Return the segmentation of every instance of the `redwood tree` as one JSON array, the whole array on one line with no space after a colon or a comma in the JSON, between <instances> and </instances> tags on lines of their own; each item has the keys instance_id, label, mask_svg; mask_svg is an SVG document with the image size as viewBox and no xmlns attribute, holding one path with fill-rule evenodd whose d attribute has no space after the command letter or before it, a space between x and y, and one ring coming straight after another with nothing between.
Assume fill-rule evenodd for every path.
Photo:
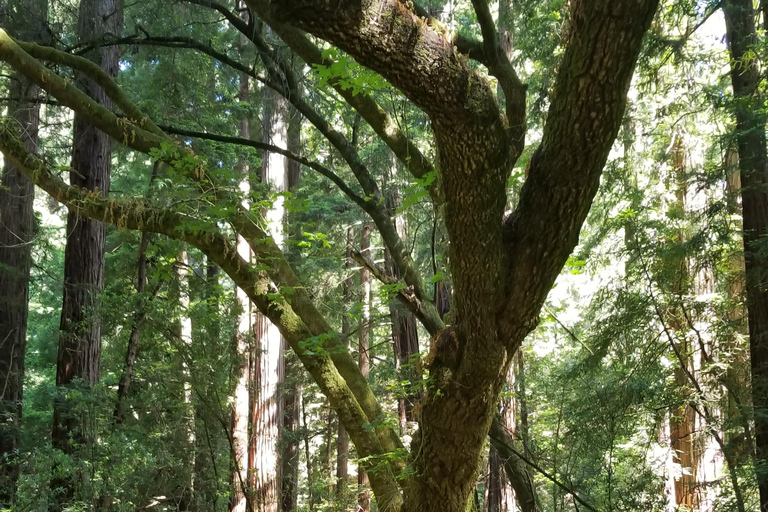
<instances>
[{"instance_id":1,"label":"redwood tree","mask_svg":"<svg viewBox=\"0 0 768 512\"><path fill-rule=\"evenodd\" d=\"M18 475L19 424L21 419L28 311L29 282L34 224L33 204L34 200L34 187L32 182L10 162L6 161L0 175L0 342L0 382L4 383L0 392L0 507L10 507L14 500ZM8 114L14 121L19 136L29 151L37 150L40 105L38 86L28 81L20 74L14 74L11 82ZM5 19L18 37L44 44L51 40L47 24L48 0L35 0L29 3L9 2L5 7L9 12L0 12L0 18Z\"/></svg>"},{"instance_id":2,"label":"redwood tree","mask_svg":"<svg viewBox=\"0 0 768 512\"><path fill-rule=\"evenodd\" d=\"M101 335L98 307L104 284L104 256L106 232L105 224L70 210L67 216L67 238L64 267L64 289L57 363L56 384L62 395L55 400L52 437L54 447L68 454L72 454L74 446L86 442L87 434L82 418L75 413L66 398L67 387L79 379L87 388L98 382L100 375ZM71 184L104 196L108 195L110 178L112 145L112 139L96 127L84 116L76 112L74 120ZM80 4L78 19L78 37L84 42L110 35L119 35L122 29L122 8L119 0L83 0ZM118 70L119 47L114 46L89 52L88 56L111 77L116 77ZM111 107L111 99L88 75L80 73L77 80L79 87L106 109ZM75 481L72 475L59 475L52 481L52 488L67 502L75 491Z\"/></svg>"},{"instance_id":3,"label":"redwood tree","mask_svg":"<svg viewBox=\"0 0 768 512\"><path fill-rule=\"evenodd\" d=\"M537 323L542 304L575 244L599 183L601 172L621 123L626 97L643 38L657 6L657 0L573 0L542 141L532 157L516 211L505 217L508 177L523 148L525 131L525 89L501 48L488 4L483 0L473 0L484 41L456 37L416 13L413 6L397 0L292 0L285 2L248 0L248 5L306 62L323 57L304 31L332 43L384 77L429 116L437 149L436 166L428 161L367 94L343 96L416 177L438 169L437 185L430 192L441 203L450 244L449 266L453 292L452 311L444 323L392 221L378 186L351 143L299 96L290 94L295 84L285 63L266 45L259 52L268 73L261 80L286 98L338 151L358 181L353 187L320 163L266 143L247 144L284 155L331 179L370 217L403 277L401 282L372 265L369 270L378 279L399 285L397 295L433 337L428 362L430 380L420 401L419 430L408 454L350 353L312 301L257 213L235 208L229 223L249 242L257 260L270 263L256 267L238 256L232 234L221 229L217 219L201 218L189 229L190 215L145 200L108 201L61 182L42 159L28 153L8 129L0 131L0 149L40 186L79 214L177 238L199 248L241 287L260 311L274 323L328 399L356 447L380 510L465 511L476 481L480 457L515 350ZM0 56L67 106L87 116L95 125L136 151L147 152L163 147L159 157L173 165L190 159L116 88L109 88L126 117L120 119L89 101L35 60L36 56L83 68L82 61L27 46L21 48L0 31ZM202 160L178 168L208 193L207 201L225 200ZM480 61L499 82L505 99L502 113L494 90L468 58ZM237 28L237 17L223 6L202 0L193 2L216 8Z\"/></svg>"},{"instance_id":4,"label":"redwood tree","mask_svg":"<svg viewBox=\"0 0 768 512\"><path fill-rule=\"evenodd\" d=\"M766 263L763 246L768 224L768 159L765 134L766 117L759 89L761 74L755 52L758 43L754 8L752 0L728 0L723 3L726 25L726 37L731 57L731 81L733 86L743 217L743 236L751 366L752 399L754 408L754 427L756 473L760 498L760 511L768 511L768 289L766 285Z\"/></svg>"}]
</instances>

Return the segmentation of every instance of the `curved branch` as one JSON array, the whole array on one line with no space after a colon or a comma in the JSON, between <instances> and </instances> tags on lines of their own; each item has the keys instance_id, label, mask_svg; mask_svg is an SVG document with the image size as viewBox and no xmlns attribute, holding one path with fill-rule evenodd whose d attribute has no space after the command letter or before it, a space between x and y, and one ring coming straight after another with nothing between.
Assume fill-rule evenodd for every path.
<instances>
[{"instance_id":1,"label":"curved branch","mask_svg":"<svg viewBox=\"0 0 768 512\"><path fill-rule=\"evenodd\" d=\"M124 94L122 90L108 74L98 65L89 59L63 52L52 47L39 45L35 43L25 42L14 40L21 49L34 58L66 66L86 74L99 86L118 108L135 124L156 135L162 135L162 131Z\"/></svg>"},{"instance_id":2,"label":"curved branch","mask_svg":"<svg viewBox=\"0 0 768 512\"><path fill-rule=\"evenodd\" d=\"M220 142L251 147L258 149L280 154L313 170L324 176L333 182L342 192L365 210L367 202L350 188L339 176L325 166L295 154L285 149L269 144L245 138L215 134L184 129L166 125L160 125L160 129L167 133Z\"/></svg>"},{"instance_id":3,"label":"curved branch","mask_svg":"<svg viewBox=\"0 0 768 512\"><path fill-rule=\"evenodd\" d=\"M0 129L0 150L34 183L78 214L125 228L154 232L184 241L198 248L220 266L278 328L331 403L359 452L367 460L363 461L383 510L397 511L402 503L402 496L391 466L375 459L393 450L382 447L379 436L366 427L372 421L356 398L361 383L349 384L338 370L334 360L334 346L326 346L324 350L308 350L305 342L327 334L330 330L313 330L304 320L300 310L307 306L306 302L288 300L276 291L269 276L256 270L238 254L233 242L225 237L213 222L202 228L197 221L194 229L185 229L184 224L195 220L170 210L155 207L141 200L120 201L107 199L91 191L68 185L55 175L43 160L27 151L23 144L14 136L6 122ZM349 353L345 348L343 352L356 368ZM375 430L387 431L392 429L380 427Z\"/></svg>"},{"instance_id":4,"label":"curved branch","mask_svg":"<svg viewBox=\"0 0 768 512\"><path fill-rule=\"evenodd\" d=\"M483 35L484 61L490 73L497 78L506 98L506 111L510 134L510 139L519 154L524 148L526 105L526 87L520 80L500 44L498 33L489 8L487 0L471 0Z\"/></svg>"},{"instance_id":5,"label":"curved branch","mask_svg":"<svg viewBox=\"0 0 768 512\"><path fill-rule=\"evenodd\" d=\"M400 161L404 163L413 176L420 178L435 170L433 165L421 152L416 146L400 129L394 119L383 109L379 105L371 95L364 93L354 93L349 89L343 88L337 79L330 79L329 83L346 102L356 110L385 144L390 148ZM329 59L324 59L320 50L303 32L290 26L273 23L267 10L262 8L258 12L288 46L303 60L310 66L330 66L333 62ZM195 4L211 3L206 0L186 0Z\"/></svg>"}]
</instances>

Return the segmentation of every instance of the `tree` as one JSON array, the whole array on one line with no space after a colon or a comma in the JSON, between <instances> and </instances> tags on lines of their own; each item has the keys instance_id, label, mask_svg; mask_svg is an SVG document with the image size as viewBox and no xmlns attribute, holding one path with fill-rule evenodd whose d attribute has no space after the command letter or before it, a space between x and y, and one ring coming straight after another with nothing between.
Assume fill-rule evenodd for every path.
<instances>
[{"instance_id":1,"label":"tree","mask_svg":"<svg viewBox=\"0 0 768 512\"><path fill-rule=\"evenodd\" d=\"M731 60L730 74L733 87L743 214L743 235L749 334L752 397L755 425L754 430L756 457L756 473L760 497L760 510L768 511L768 414L768 308L768 291L765 286L765 259L762 255L761 244L768 229L768 158L765 135L766 116L761 104L759 85L761 79L758 67L759 58L750 58L758 44L753 3L745 0L728 0L723 5L726 22L726 34Z\"/></svg>"},{"instance_id":2,"label":"tree","mask_svg":"<svg viewBox=\"0 0 768 512\"><path fill-rule=\"evenodd\" d=\"M363 198L323 165L303 159L304 165L328 176L370 216L404 278L399 296L433 337L428 364L430 379L421 401L420 428L408 456L356 364L310 298L256 213L249 214L234 206L230 223L269 267L257 269L239 257L228 234L207 219L190 230L188 214L158 205L95 198L56 179L43 161L23 150L7 129L0 134L0 149L40 186L79 213L125 226L162 233L195 245L218 264L278 328L334 408L361 457L380 510L464 511L473 492L481 453L509 366L524 337L535 327L541 306L573 247L597 189L601 171L620 126L634 65L657 4L654 0L572 2L565 48L554 84L542 141L529 163L530 171L514 213L505 217L506 185L513 165L522 152L525 130L525 90L500 48L488 5L481 0L473 2L483 34L483 43L450 37L397 0L329 3L306 0L280 4L251 0L247 4L295 50L309 42L300 29L331 42L389 81L430 117L438 150L439 178L433 193L442 204L450 243L450 270L453 287L452 311L446 328L387 212L379 189L347 140L299 98L284 94L345 158L364 193ZM208 167L172 144L122 95L119 106L133 123L127 123L88 101L0 32L0 56L73 109L90 113L92 122L137 151L152 152L200 184L213 200L218 192ZM506 101L505 113L500 112L496 96L485 78L466 63L467 56L481 61L500 82ZM264 79L267 84L285 92L291 85L279 59L264 51L267 71L284 80ZM401 133L383 129L385 141L412 171L421 172L418 158L404 158ZM381 127L381 120L360 108L361 117ZM294 158L302 158L277 148L268 149Z\"/></svg>"},{"instance_id":3,"label":"tree","mask_svg":"<svg viewBox=\"0 0 768 512\"><path fill-rule=\"evenodd\" d=\"M0 506L9 507L14 501L18 476L19 425L21 418L28 315L29 281L34 230L34 216L33 212L34 184L7 160L3 168L0 183L0 339L4 340L0 348L0 381L5 383L0 394L0 456L2 460L0 467ZM35 151L38 141L39 111L39 88L15 73L10 89L9 115L14 119L18 133L28 150ZM10 3L6 17L18 38L44 44L50 41L47 25L48 6L46 1L37 0L26 5L16 2Z\"/></svg>"}]
</instances>

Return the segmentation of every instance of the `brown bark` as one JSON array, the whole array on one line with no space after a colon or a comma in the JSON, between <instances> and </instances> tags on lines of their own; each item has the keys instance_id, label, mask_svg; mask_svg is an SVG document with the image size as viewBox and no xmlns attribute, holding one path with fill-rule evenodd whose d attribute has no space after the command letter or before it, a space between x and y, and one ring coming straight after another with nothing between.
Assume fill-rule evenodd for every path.
<instances>
[{"instance_id":1,"label":"brown bark","mask_svg":"<svg viewBox=\"0 0 768 512\"><path fill-rule=\"evenodd\" d=\"M253 452L255 448L249 435L250 419L253 415L254 399L254 389L249 386L253 371L252 365L254 337L253 314L250 300L244 290L237 288L236 297L240 309L238 314L236 336L233 345L235 387L231 421L231 467L230 482L231 494L229 504L229 512L251 512L255 510L252 501L253 475L250 471L250 461L254 460ZM251 179L249 173L249 165L242 157L237 163L241 181L241 190L245 196L243 200L245 208L250 204L249 196ZM238 102L249 103L250 95L249 77L241 73L239 79ZM238 254L250 262L253 256L247 242L238 236ZM250 138L250 126L248 117L244 115L238 126L239 137Z\"/></svg>"},{"instance_id":2,"label":"brown bark","mask_svg":"<svg viewBox=\"0 0 768 512\"><path fill-rule=\"evenodd\" d=\"M760 254L762 241L768 228L768 159L766 153L765 125L767 120L760 106L762 102L758 88L760 81L759 59L748 57L758 43L753 3L749 0L727 0L723 5L726 22L726 37L731 58L731 78L734 94L743 216L744 246L746 277L746 288L750 345L752 397L754 410L755 466L760 498L760 510L768 512L768 288L766 284L766 260Z\"/></svg>"},{"instance_id":3,"label":"brown bark","mask_svg":"<svg viewBox=\"0 0 768 512\"><path fill-rule=\"evenodd\" d=\"M420 352L417 326L415 316L400 301L393 297L389 303L391 326L391 335L397 374L400 381L407 382L412 386L417 386L420 376L416 369L418 356ZM401 239L406 239L406 232L405 219L396 212L400 206L400 195L395 183L385 183L383 187L386 192L386 206L392 217L397 231ZM418 400L418 393L411 392L398 398L398 415L401 434L405 432L407 422L414 421L413 409ZM398 267L392 259L390 252L385 247L385 272L397 280L401 280L402 276ZM387 181L393 181L397 173L397 161L393 158Z\"/></svg>"},{"instance_id":4,"label":"brown bark","mask_svg":"<svg viewBox=\"0 0 768 512\"><path fill-rule=\"evenodd\" d=\"M99 310L100 295L103 288L105 227L103 223L69 212L67 218L67 239L64 268L64 295L61 316L56 382L59 394L54 404L52 440L55 448L67 454L74 454L74 446L88 446L90 435L87 419L72 414L74 406L66 397L67 389L77 379L87 388L98 382L100 375L101 340ZM70 173L70 183L107 196L110 179L112 140L76 113L74 117L72 167L77 170ZM123 17L120 2L113 0L84 0L79 6L78 37L82 40L101 38L106 34L119 35L122 29ZM51 484L55 494L51 507L57 510L74 497L77 477L70 474L55 476ZM110 47L89 52L89 56L112 78L118 73L119 47ZM92 98L107 108L111 108L111 99L88 77L78 73L77 79L79 86Z\"/></svg>"},{"instance_id":5,"label":"brown bark","mask_svg":"<svg viewBox=\"0 0 768 512\"><path fill-rule=\"evenodd\" d=\"M22 414L22 401L28 313L29 280L34 229L34 188L32 182L12 164L6 160L0 176L0 383L0 508L11 508L16 496L16 486L19 474L19 426ZM9 88L8 117L12 119L18 133L26 148L31 151L37 151L40 106L38 102L39 88L25 80L21 74L13 74ZM5 22L17 37L45 44L50 39L47 29L48 4L46 0L36 0L15 8L16 18L5 17Z\"/></svg>"}]
</instances>

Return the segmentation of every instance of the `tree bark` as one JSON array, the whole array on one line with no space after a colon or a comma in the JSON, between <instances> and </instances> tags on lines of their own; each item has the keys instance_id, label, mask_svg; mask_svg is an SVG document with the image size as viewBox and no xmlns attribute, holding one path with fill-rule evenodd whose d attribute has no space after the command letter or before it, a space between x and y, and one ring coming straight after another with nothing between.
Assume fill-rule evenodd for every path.
<instances>
[{"instance_id":1,"label":"tree bark","mask_svg":"<svg viewBox=\"0 0 768 512\"><path fill-rule=\"evenodd\" d=\"M0 178L0 380L3 384L0 390L0 508L10 508L15 501L19 467L19 430L22 413L22 402L29 302L29 281L31 262L31 251L34 235L34 187L32 181L6 159ZM40 105L37 101L40 89L15 72L11 79L7 116L13 120L17 131L26 148L34 153L37 149ZM5 21L17 37L44 44L50 39L47 29L48 0L36 0L15 6L14 13L19 17Z\"/></svg>"},{"instance_id":2,"label":"tree bark","mask_svg":"<svg viewBox=\"0 0 768 512\"><path fill-rule=\"evenodd\" d=\"M86 446L91 442L88 419L72 413L76 406L67 399L67 391L74 381L80 381L87 389L97 383L100 376L101 339L99 311L100 295L103 289L105 229L104 223L69 212L67 218L67 239L64 268L64 295L61 316L56 382L59 395L54 403L52 439L54 448L71 455L75 453L74 446ZM112 139L76 113L74 118L72 168L77 170L70 173L70 183L105 196L109 193ZM80 3L78 26L78 37L85 41L109 35L120 36L123 23L122 5L117 0L85 0ZM74 497L77 484L76 475L55 475L51 484L55 494L51 504L52 509L59 510ZM110 77L116 77L118 70L119 47L115 46L94 50L88 54ZM112 101L92 79L79 73L77 79L79 86L92 98L107 109L111 108Z\"/></svg>"},{"instance_id":3,"label":"tree bark","mask_svg":"<svg viewBox=\"0 0 768 512\"><path fill-rule=\"evenodd\" d=\"M750 346L752 398L754 408L755 467L760 499L760 511L768 511L768 288L766 284L766 258L760 254L768 223L768 157L766 153L765 125L766 118L761 107L762 101L758 88L760 81L759 58L750 58L749 53L756 51L757 39L754 8L751 0L727 0L723 5L726 23L726 37L731 58L731 79L734 95L742 199L747 302Z\"/></svg>"}]
</instances>

